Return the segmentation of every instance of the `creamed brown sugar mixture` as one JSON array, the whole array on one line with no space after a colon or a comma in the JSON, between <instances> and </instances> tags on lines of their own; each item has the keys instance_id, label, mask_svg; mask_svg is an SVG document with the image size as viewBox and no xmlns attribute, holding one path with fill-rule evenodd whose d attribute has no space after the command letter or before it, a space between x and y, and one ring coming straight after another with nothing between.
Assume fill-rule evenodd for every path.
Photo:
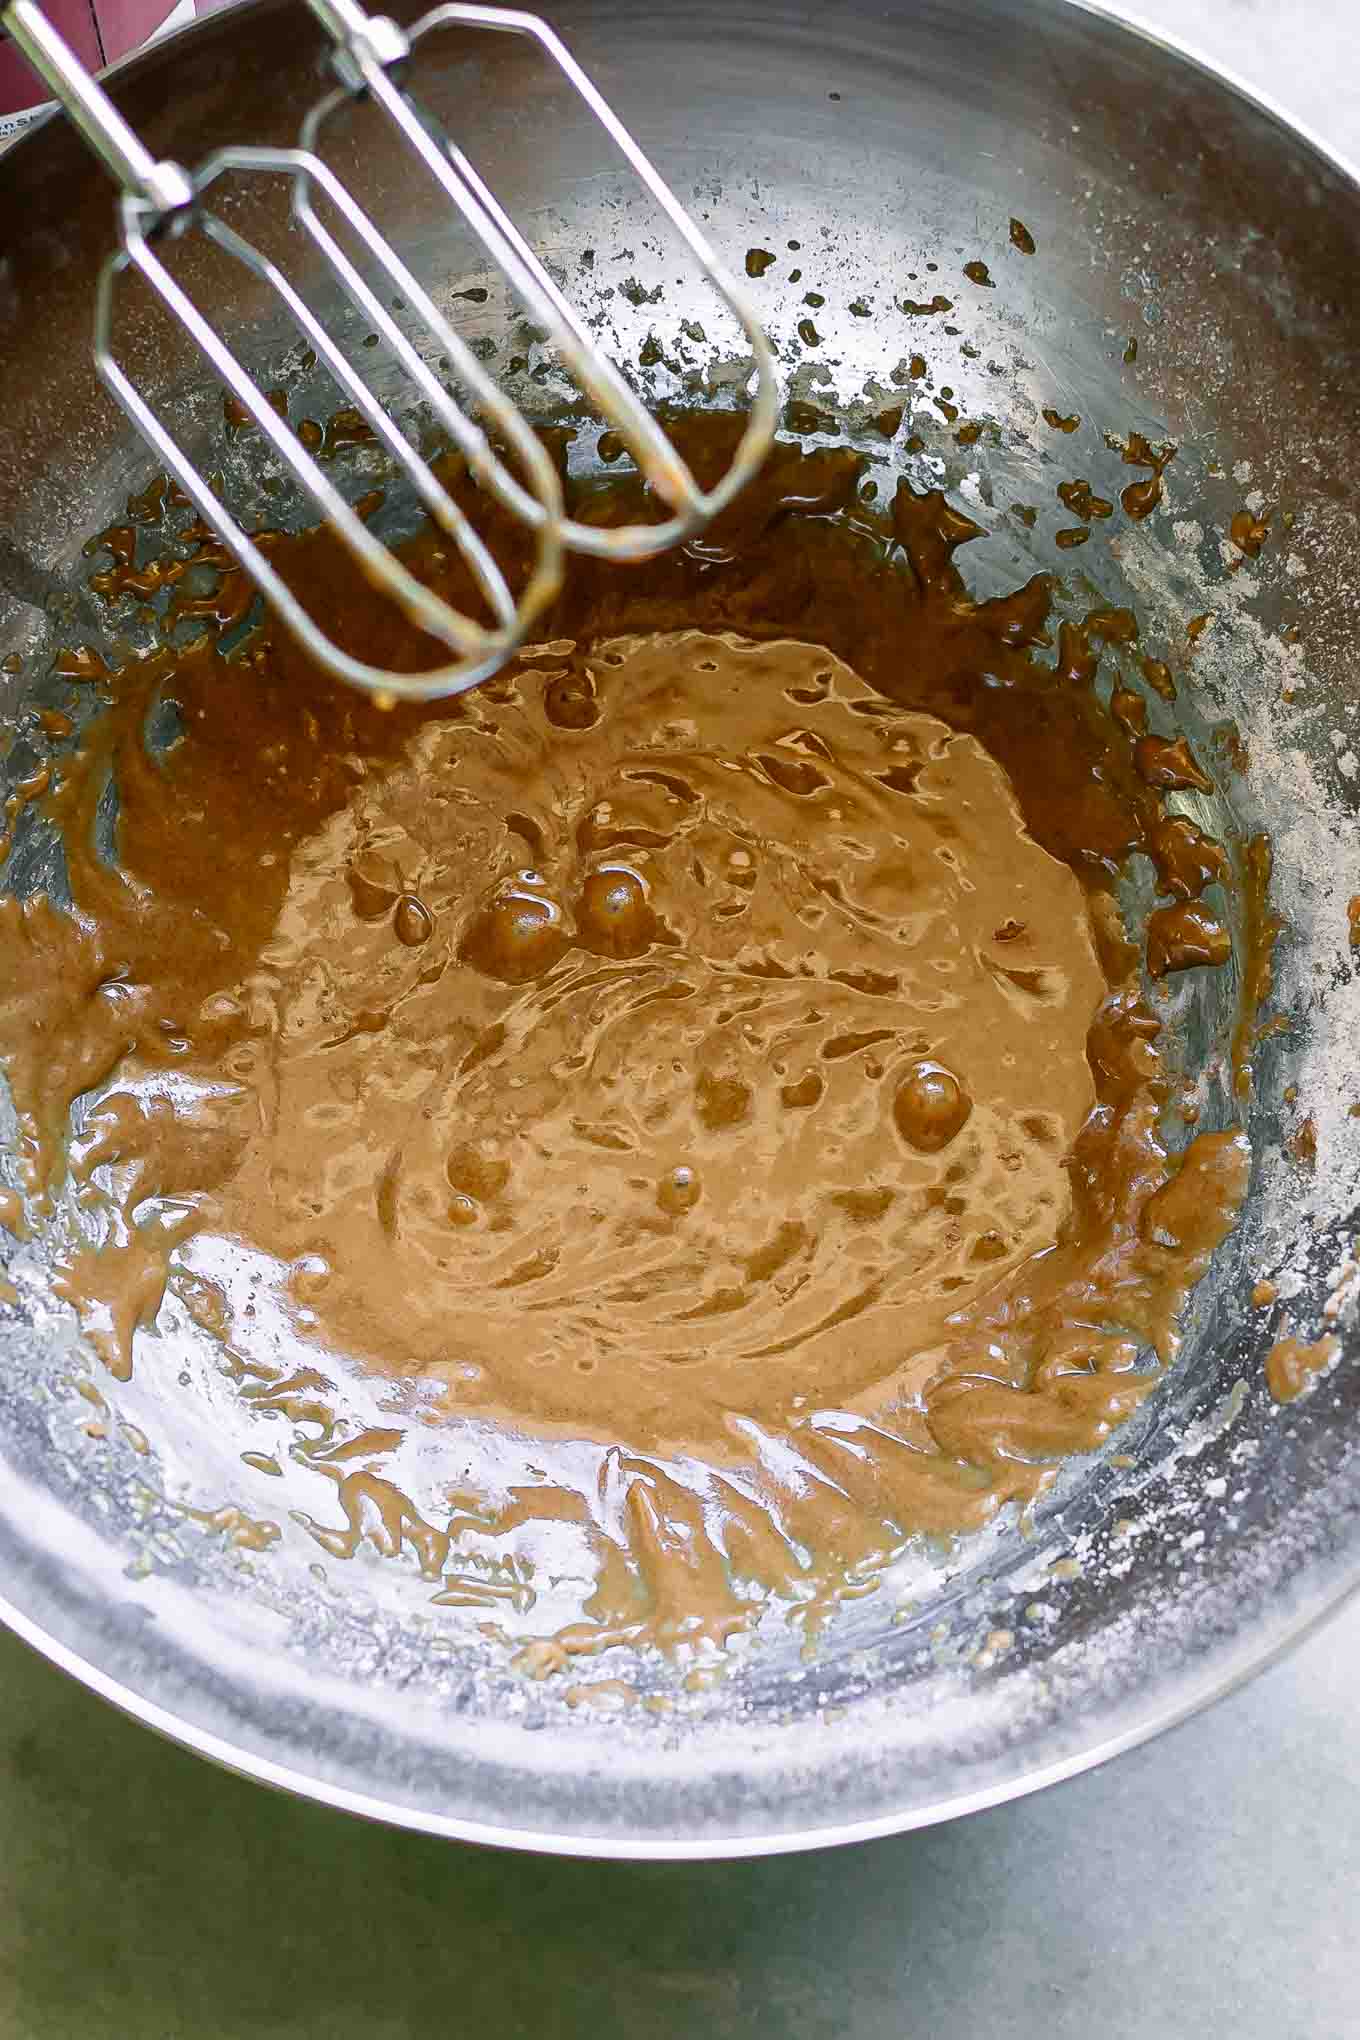
<instances>
[{"instance_id":1,"label":"creamed brown sugar mixture","mask_svg":"<svg viewBox=\"0 0 1360 2040\"><path fill-rule=\"evenodd\" d=\"M295 1426L291 1451L322 1478L312 1532L328 1551L406 1553L446 1602L470 1535L511 1553L563 1525L592 1556L577 1615L551 1649L729 1635L770 1594L823 1602L865 1580L912 1535L960 1532L1038 1494L1067 1455L1092 1449L1142 1401L1177 1348L1177 1318L1243 1197L1249 1152L1240 1132L1202 1132L1173 1157L1161 1135L1169 1088L1138 950L1123 933L1112 887L1135 853L1159 874L1144 956L1153 977L1226 959L1225 851L1166 803L1205 775L1161 703L1095 686L1105 648L1138 637L1126 610L1055 625L1047 576L990 601L969 598L953 556L978 530L943 499L902 485L884 513L859 500L856 456L780 446L763 476L698 546L628 573L578 560L538 643L498 679L457 700L386 710L316 674L279 630L228 660L207 637L109 672L87 654L66 660L72 691L100 705L31 802L62 834L71 898L0 899L0 1049L21 1116L29 1224L77 1187L88 1236L67 1235L57 1283L115 1377L170 1286L216 1338L245 1398ZM275 541L274 561L353 651L400 670L428 664L428 646L370 597L324 535ZM403 1437L448 1435L448 1481L418 1497L401 1484ZM356 1431L342 1415L346 1380L391 1378L391 1423ZM201 531L199 557L222 566L215 597L174 599L212 623L244 613L244 590ZM261 1357L245 1317L266 1290L289 1326L290 1355ZM617 520L643 508L626 478L590 495L582 514ZM695 463L721 460L730 423L690 422ZM431 537L407 552L435 584L454 573ZM115 533L109 591L144 569Z\"/></svg>"}]
</instances>

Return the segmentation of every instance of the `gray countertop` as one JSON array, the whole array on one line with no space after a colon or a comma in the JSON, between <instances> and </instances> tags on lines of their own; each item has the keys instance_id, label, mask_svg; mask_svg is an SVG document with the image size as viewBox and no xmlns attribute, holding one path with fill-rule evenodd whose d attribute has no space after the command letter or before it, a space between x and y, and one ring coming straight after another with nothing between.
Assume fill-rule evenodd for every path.
<instances>
[{"instance_id":1,"label":"gray countertop","mask_svg":"<svg viewBox=\"0 0 1360 2040\"><path fill-rule=\"evenodd\" d=\"M1245 1691L1154 1744L1041 1796L918 1835L815 1855L713 1865L610 1865L506 1856L377 1828L275 1796L157 1741L9 1642L0 1649L0 2009L6 2040L417 2040L429 2035L599 2040L1003 2040L1353 2040L1360 2028L1355 1948L1360 1869L1360 1611L1355 1609Z\"/></svg>"},{"instance_id":2,"label":"gray countertop","mask_svg":"<svg viewBox=\"0 0 1360 2040\"><path fill-rule=\"evenodd\" d=\"M1360 2028L1355 1952L1360 1906L1360 1606L1353 1606L1293 1656L1206 1716L1097 1772L1018 1804L902 1839L804 1857L721 1865L610 1866L501 1856L374 1828L269 1794L161 1743L0 1635L0 2035L18 2040L400 2040L444 2032L506 2040L515 2035L780 2036L780 2040L1093 2040L1218 2040L1355 2040ZM1360 7L1355 0L1147 0L1127 11L1215 57L1338 146L1360 159Z\"/></svg>"}]
</instances>

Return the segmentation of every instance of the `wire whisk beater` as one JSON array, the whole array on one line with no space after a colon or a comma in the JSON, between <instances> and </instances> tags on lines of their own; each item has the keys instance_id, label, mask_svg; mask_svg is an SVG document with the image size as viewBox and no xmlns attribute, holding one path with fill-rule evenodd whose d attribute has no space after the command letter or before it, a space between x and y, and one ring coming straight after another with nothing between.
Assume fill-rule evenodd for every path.
<instances>
[{"instance_id":1,"label":"wire whisk beater","mask_svg":"<svg viewBox=\"0 0 1360 2040\"><path fill-rule=\"evenodd\" d=\"M573 552L623 562L644 560L696 534L730 503L761 463L773 439L780 404L774 357L745 290L551 27L532 14L470 4L439 5L408 30L347 0L305 0L332 40L335 85L304 118L295 148L232 147L215 151L194 170L153 158L32 0L12 0L2 17L20 47L119 183L118 246L100 271L95 293L94 358L99 376L208 525L320 668L385 700L432 698L462 692L500 669L562 585L565 555ZM460 27L531 37L601 126L742 328L752 356L750 409L730 463L716 484L705 489L460 147L423 108L411 84L425 39ZM628 449L662 510L657 521L603 529L568 515L560 474L540 436L320 152L326 124L354 99L366 99L386 118L497 268L593 407ZM244 419L248 417L317 515L333 529L370 585L450 655L417 674L388 671L346 653L305 609L115 357L113 337L117 280L135 269L188 333ZM475 617L420 581L358 514L167 265L161 249L187 234L200 234L269 289L463 562L485 608ZM532 537L527 574L515 589L474 524L280 264L241 235L211 202L214 184L229 174L286 178L291 212L354 310L390 351L407 383L476 480ZM393 295L409 316L399 325L388 308Z\"/></svg>"}]
</instances>

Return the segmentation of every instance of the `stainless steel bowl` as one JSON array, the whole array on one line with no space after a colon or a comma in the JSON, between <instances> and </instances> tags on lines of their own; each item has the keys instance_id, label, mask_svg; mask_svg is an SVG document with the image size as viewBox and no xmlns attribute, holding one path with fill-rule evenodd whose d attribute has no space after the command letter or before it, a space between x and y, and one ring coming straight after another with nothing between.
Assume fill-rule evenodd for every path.
<instances>
[{"instance_id":1,"label":"stainless steel bowl","mask_svg":"<svg viewBox=\"0 0 1360 2040\"><path fill-rule=\"evenodd\" d=\"M1360 618L1360 193L1347 170L1264 108L1171 50L1065 0L846 0L814 9L779 0L690 0L668 8L563 0L556 23L723 246L780 252L760 289L796 391L855 419L924 337L971 414L1001 421L999 446L936 445L947 481L993 529L968 566L987 583L1058 563L1049 516L1031 534L1004 513L1014 496L1049 503L1063 474L1127 481L1101 435L1135 428L1179 442L1164 515L1063 564L1075 592L1128 600L1170 640L1208 611L1184 719L1206 745L1233 723L1246 763L1227 780L1234 826L1273 836L1283 935L1272 1008L1289 1020L1261 1049L1251 1127L1259 1156L1248 1213L1198 1294L1181 1361L1109 1452L1069 1469L1029 1535L1010 1523L944 1559L909 1555L884 1591L841 1611L809 1663L789 1637L750 1653L725 1683L665 1714L602 1720L518 1679L456 1610L441 1628L399 1567L355 1560L315 1578L316 1548L297 1525L259 1560L202 1533L165 1496L259 1508L227 1397L176 1391L189 1328L169 1319L148 1337L118 1412L150 1437L150 1456L86 1436L73 1328L47 1300L31 1247L12 1254L19 1304L0 1304L0 1614L50 1658L150 1724L238 1770L335 1805L435 1832L560 1852L664 1856L758 1853L885 1833L995 1802L1097 1762L1222 1694L1320 1619L1360 1578L1360 1385L1350 1272L1360 1171L1360 1001L1345 904L1359 889L1355 651ZM45 647L99 625L81 588L81 545L150 474L149 462L92 380L85 343L93 265L109 242L110 194L65 128L46 126L0 162L0 652L22 652L22 671L0 677L0 723L12 728L41 689ZM555 118L521 50L450 38L425 82L504 197L565 266L593 246L598 279L664 283L660 304L600 297L625 351L691 309L597 135ZM316 86L312 30L284 0L263 0L173 38L120 73L117 97L157 151L191 159L232 139L288 141ZM346 167L412 261L446 293L476 278L396 158L371 136ZM1330 1303L1347 1351L1311 1397L1282 1410L1265 1393L1262 1361L1283 1316L1314 1337ZM195 397L190 366L166 333L133 316L127 350L208 453L221 411ZM1273 508L1270 547L1235 571L1221 535L1253 489ZM931 296L948 274L953 334L897 311L852 317L856 297ZM282 343L261 306L241 297L231 308L232 338L262 368ZM1227 1014L1186 992L1179 1015L1194 1060L1217 1054ZM269 1486L269 1515L316 1506L301 1468ZM1082 418L1057 465L1043 406ZM821 293L815 348L795 335L807 289ZM239 217L268 241L275 214L245 194ZM1033 259L1006 256L1013 214L1039 244ZM1248 1307L1252 1282L1269 1275L1281 1292L1273 1312ZM1001 287L969 289L960 269L986 259ZM1316 1163L1287 1144L1305 1117L1315 1126ZM2 767L12 777L32 762L23 739ZM1224 1083L1210 1077L1205 1109L1227 1110ZM34 850L8 883L41 881ZM473 315L498 340L494 303Z\"/></svg>"}]
</instances>

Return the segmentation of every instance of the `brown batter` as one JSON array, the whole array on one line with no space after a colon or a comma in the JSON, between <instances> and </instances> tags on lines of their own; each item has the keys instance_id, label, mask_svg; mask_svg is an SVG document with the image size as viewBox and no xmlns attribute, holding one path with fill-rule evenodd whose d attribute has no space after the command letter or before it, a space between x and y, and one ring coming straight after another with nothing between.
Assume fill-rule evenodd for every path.
<instances>
[{"instance_id":1,"label":"brown batter","mask_svg":"<svg viewBox=\"0 0 1360 2040\"><path fill-rule=\"evenodd\" d=\"M1041 1490L1064 1455L1094 1447L1152 1387L1139 1348L1172 1357L1178 1311L1235 1217L1249 1156L1240 1134L1203 1134L1173 1163L1158 1134L1167 1085L1107 886L1133 850L1152 858L1171 904L1153 919L1153 973L1223 961L1227 930L1198 896L1225 873L1222 849L1161 809L1162 792L1203 779L1185 741L1104 709L1093 685L1102 644L1137 638L1128 612L1097 611L1043 662L1049 583L974 604L951 561L976 526L905 484L884 519L855 502L856 460L786 448L718 530L635 581L581 563L539 649L471 698L388 714L311 673L286 641L227 664L208 643L104 675L86 656L67 665L106 700L58 778L30 795L63 830L75 908L0 900L0 1044L21 1112L34 1218L68 1170L105 1237L64 1254L59 1283L116 1375L171 1281L224 1342L246 1397L295 1425L293 1455L333 1480L343 1522L311 1525L326 1550L411 1550L442 1601L533 1603L517 1553L544 1523L574 1523L594 1557L583 1613L529 1668L620 1638L726 1635L766 1590L812 1600L864 1581L912 1532L962 1530ZM425 648L359 594L324 537L276 545L283 569L364 657L414 668ZM443 1490L414 1500L393 1478L411 1421L454 1424ZM389 1429L347 1429L339 1404L355 1366L402 1382ZM291 1371L253 1350L250 1322L267 1289L303 1350ZM110 772L118 787L117 864L99 854L97 808ZM587 504L600 519L638 514L627 481ZM499 1539L503 1573L468 1573L471 1538ZM120 534L106 593L147 568ZM695 431L696 462L724 458L723 421ZM240 614L234 574L194 614ZM74 1139L72 1101L108 1087ZM429 543L412 551L433 580L450 571Z\"/></svg>"},{"instance_id":2,"label":"brown batter","mask_svg":"<svg viewBox=\"0 0 1360 2040\"><path fill-rule=\"evenodd\" d=\"M1266 1357L1265 1369L1268 1388L1275 1401L1281 1403L1293 1402L1309 1392L1326 1372L1340 1352L1340 1343L1333 1335L1325 1334L1314 1343L1306 1343L1289 1332L1274 1343Z\"/></svg>"}]
</instances>

